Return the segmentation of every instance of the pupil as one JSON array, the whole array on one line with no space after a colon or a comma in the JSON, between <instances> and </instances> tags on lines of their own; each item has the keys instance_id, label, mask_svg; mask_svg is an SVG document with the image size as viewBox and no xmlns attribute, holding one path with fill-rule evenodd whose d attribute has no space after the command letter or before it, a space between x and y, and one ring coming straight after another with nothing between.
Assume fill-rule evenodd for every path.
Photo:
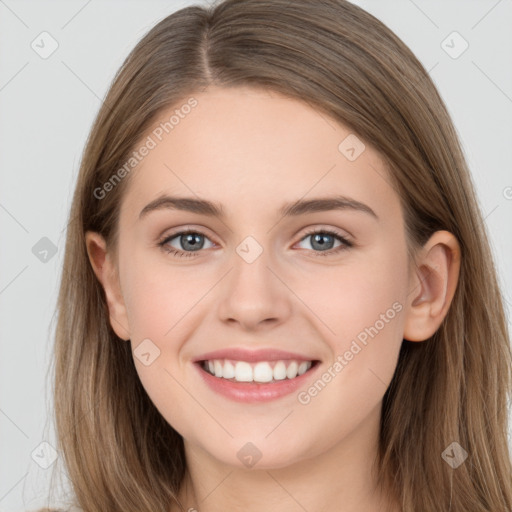
<instances>
[{"instance_id":1,"label":"pupil","mask_svg":"<svg viewBox=\"0 0 512 512\"><path fill-rule=\"evenodd\" d=\"M186 234L188 235L184 235L185 243L181 245L186 249L197 250L201 248L200 245L201 245L199 237L202 235L196 234ZM189 248L186 244L190 244Z\"/></svg>"},{"instance_id":2,"label":"pupil","mask_svg":"<svg viewBox=\"0 0 512 512\"><path fill-rule=\"evenodd\" d=\"M323 241L324 238L331 238L332 240L332 236L330 235L324 234L326 235L320 234L316 234L314 237L313 248L315 243L319 244L319 248L326 248L326 244L327 245L330 243L328 242Z\"/></svg>"}]
</instances>

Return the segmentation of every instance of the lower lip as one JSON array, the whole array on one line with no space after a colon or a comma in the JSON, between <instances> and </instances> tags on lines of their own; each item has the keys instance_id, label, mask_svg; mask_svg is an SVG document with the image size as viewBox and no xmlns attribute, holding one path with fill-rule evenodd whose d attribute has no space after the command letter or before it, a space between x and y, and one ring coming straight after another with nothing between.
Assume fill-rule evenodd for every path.
<instances>
[{"instance_id":1,"label":"lower lip","mask_svg":"<svg viewBox=\"0 0 512 512\"><path fill-rule=\"evenodd\" d=\"M316 364L303 374L292 379L286 379L270 383L241 382L241 383L231 381L226 379L215 377L201 367L201 363L194 363L205 383L214 391L232 400L246 403L265 402L277 399L297 391L310 377L319 367L320 363L316 361Z\"/></svg>"}]
</instances>

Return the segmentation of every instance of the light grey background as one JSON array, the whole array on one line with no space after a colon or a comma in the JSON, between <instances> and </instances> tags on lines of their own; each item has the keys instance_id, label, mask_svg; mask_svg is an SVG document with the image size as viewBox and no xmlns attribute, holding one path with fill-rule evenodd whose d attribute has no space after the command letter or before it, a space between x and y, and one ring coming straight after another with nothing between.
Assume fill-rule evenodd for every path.
<instances>
[{"instance_id":1,"label":"light grey background","mask_svg":"<svg viewBox=\"0 0 512 512\"><path fill-rule=\"evenodd\" d=\"M33 510L45 503L51 469L42 469L34 460L50 460L51 451L40 442L53 442L54 434L50 416L51 406L50 384L46 374L51 354L54 310L63 255L67 214L83 147L95 114L114 74L135 43L158 21L175 10L200 1L110 1L102 0L30 1L0 0L0 341L0 511ZM512 0L450 1L374 0L355 2L383 21L412 49L430 73L449 109L461 139L474 179L497 263L510 321L512 232ZM58 49L45 60L30 47L33 40L43 52L40 33L46 30L58 43ZM42 261L44 247L36 246L39 259L31 249L45 236L56 248L56 255L47 254L47 262ZM457 31L470 45L458 58L452 58L444 49L448 45L457 52L463 43L452 31ZM49 50L51 41L46 38L44 48Z\"/></svg>"}]
</instances>

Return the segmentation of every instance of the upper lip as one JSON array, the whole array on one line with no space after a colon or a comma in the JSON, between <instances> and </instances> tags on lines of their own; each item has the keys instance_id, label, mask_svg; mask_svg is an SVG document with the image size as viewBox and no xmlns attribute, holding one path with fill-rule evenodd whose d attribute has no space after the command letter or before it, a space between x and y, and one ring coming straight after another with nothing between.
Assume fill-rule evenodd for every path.
<instances>
[{"instance_id":1,"label":"upper lip","mask_svg":"<svg viewBox=\"0 0 512 512\"><path fill-rule=\"evenodd\" d=\"M193 362L197 362L201 361L210 360L230 359L230 360L251 362L288 360L288 359L300 361L316 361L317 359L300 354L271 348L267 349L250 350L243 348L227 348L206 353L193 359Z\"/></svg>"}]
</instances>

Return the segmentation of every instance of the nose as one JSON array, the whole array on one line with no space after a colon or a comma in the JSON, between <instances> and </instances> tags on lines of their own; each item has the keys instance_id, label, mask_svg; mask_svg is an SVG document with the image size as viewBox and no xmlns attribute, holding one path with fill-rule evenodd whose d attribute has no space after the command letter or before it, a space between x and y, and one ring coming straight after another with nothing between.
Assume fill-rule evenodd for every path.
<instances>
[{"instance_id":1,"label":"nose","mask_svg":"<svg viewBox=\"0 0 512 512\"><path fill-rule=\"evenodd\" d=\"M276 326L286 321L291 316L292 306L290 301L292 293L286 284L278 269L267 256L267 252L263 251L255 260L250 263L237 254L233 259L233 266L224 280L218 306L218 315L222 322L226 323L237 324L245 330L255 330L270 326Z\"/></svg>"}]
</instances>

